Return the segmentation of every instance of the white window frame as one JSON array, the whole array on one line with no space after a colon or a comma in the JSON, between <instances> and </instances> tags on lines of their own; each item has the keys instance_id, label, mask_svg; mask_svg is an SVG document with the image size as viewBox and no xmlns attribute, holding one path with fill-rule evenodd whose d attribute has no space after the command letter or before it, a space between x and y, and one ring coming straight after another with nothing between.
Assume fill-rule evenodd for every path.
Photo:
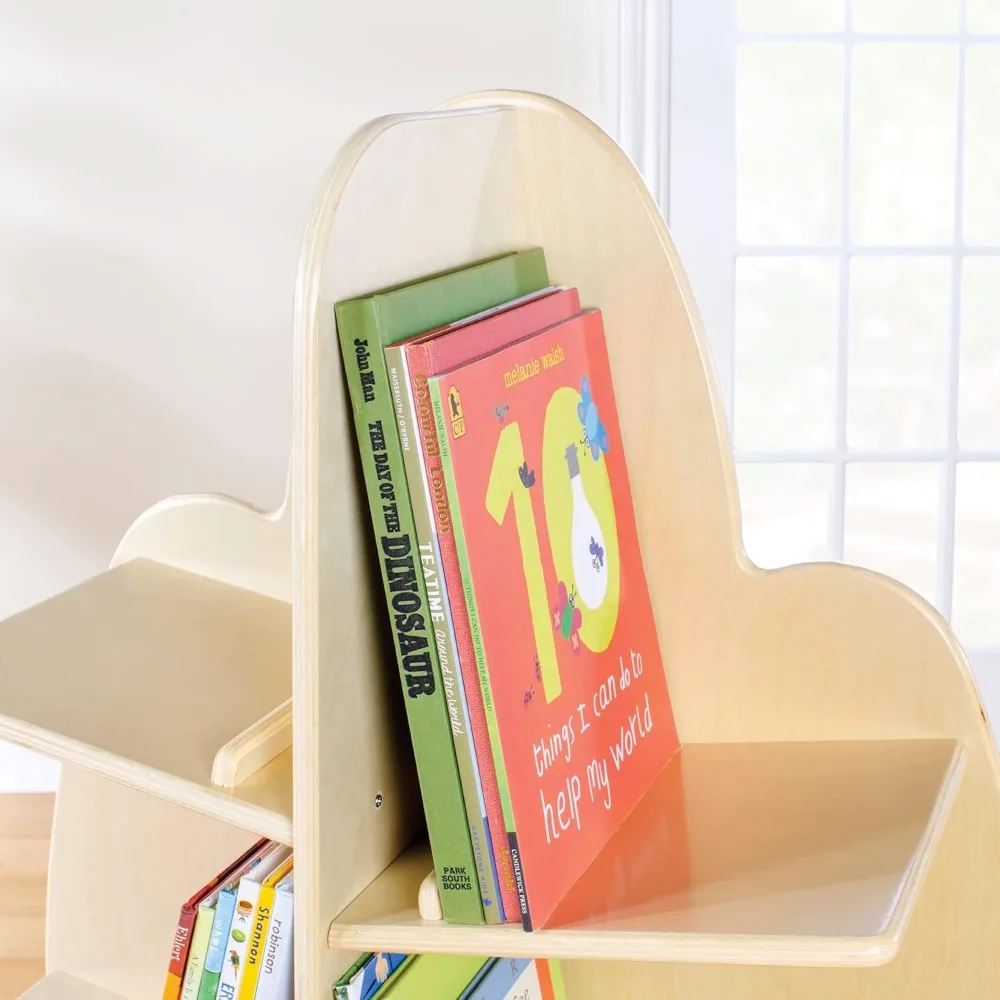
<instances>
[{"instance_id":1,"label":"white window frame","mask_svg":"<svg viewBox=\"0 0 1000 1000\"><path fill-rule=\"evenodd\" d=\"M740 41L796 42L825 40L850 46L859 41L944 41L963 45L1000 41L997 36L970 36L965 30L965 0L961 0L961 31L907 36L857 33L850 29L851 0L845 0L845 31L805 35L741 34L737 27L736 0L614 0L608 4L608 116L612 132L640 170L665 215L684 262L708 335L727 414L732 423L734 395L735 276L737 256L830 255L839 262L834 448L787 451L736 451L736 462L822 463L832 468L833 482L829 507L828 548L834 559L844 558L846 473L847 463L934 462L941 469L936 605L951 618L954 582L957 464L963 462L1000 461L1000 448L966 449L959 446L958 428L962 262L967 255L1000 254L1000 247L965 246L962 229L965 80L965 58L959 59L955 224L951 243L941 246L854 246L849 242L850 186L843 185L841 242L827 246L739 246L736 241L736 50ZM851 256L937 255L951 260L952 296L947 353L947 435L944 447L871 450L851 449L847 442L847 379L849 268ZM852 59L845 58L843 173L849 179L851 159L850 103ZM967 649L977 666L1000 666L1000 647Z\"/></svg>"}]
</instances>

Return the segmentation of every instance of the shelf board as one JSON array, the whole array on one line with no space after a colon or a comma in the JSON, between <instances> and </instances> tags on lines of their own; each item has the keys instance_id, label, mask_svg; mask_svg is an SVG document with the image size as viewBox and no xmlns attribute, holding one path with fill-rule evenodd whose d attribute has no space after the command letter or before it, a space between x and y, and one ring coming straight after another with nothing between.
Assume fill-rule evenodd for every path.
<instances>
[{"instance_id":1,"label":"shelf board","mask_svg":"<svg viewBox=\"0 0 1000 1000\"><path fill-rule=\"evenodd\" d=\"M216 751L291 696L291 605L150 560L137 558L0 623L0 737L264 835L291 843L292 782L291 750L284 752L235 789L221 789L210 782Z\"/></svg>"},{"instance_id":2,"label":"shelf board","mask_svg":"<svg viewBox=\"0 0 1000 1000\"><path fill-rule=\"evenodd\" d=\"M119 996L71 975L61 972L56 972L46 976L21 996L20 1000L123 1000Z\"/></svg>"},{"instance_id":3,"label":"shelf board","mask_svg":"<svg viewBox=\"0 0 1000 1000\"><path fill-rule=\"evenodd\" d=\"M750 744L688 744L677 756L555 914L548 928L527 934L516 927L467 927L420 919L416 904L420 883L432 867L428 847L416 844L400 857L331 924L327 944L335 949L646 961L783 965L868 966L883 964L895 955L960 782L965 757L959 744L949 740L892 740L888 741Z\"/></svg>"}]
</instances>

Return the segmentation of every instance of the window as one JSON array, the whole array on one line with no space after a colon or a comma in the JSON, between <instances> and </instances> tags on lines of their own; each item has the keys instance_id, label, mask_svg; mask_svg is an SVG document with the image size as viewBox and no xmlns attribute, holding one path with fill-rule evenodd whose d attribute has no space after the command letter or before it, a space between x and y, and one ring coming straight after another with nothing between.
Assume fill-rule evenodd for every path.
<instances>
[{"instance_id":1,"label":"window","mask_svg":"<svg viewBox=\"0 0 1000 1000\"><path fill-rule=\"evenodd\" d=\"M733 432L748 552L764 567L832 557L886 572L917 590L950 618L974 661L1000 660L1000 5L996 0L673 0L670 23L669 130L665 161L635 156L659 197L688 270L710 338Z\"/></svg>"}]
</instances>

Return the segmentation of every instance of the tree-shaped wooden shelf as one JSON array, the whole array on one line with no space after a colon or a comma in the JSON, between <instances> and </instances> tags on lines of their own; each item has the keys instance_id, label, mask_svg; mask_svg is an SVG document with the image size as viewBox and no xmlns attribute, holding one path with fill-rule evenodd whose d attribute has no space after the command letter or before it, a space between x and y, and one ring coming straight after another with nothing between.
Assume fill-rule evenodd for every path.
<instances>
[{"instance_id":1,"label":"tree-shaped wooden shelf","mask_svg":"<svg viewBox=\"0 0 1000 1000\"><path fill-rule=\"evenodd\" d=\"M570 997L700 998L989 997L1000 989L993 951L1000 929L1000 794L996 751L967 664L949 627L928 605L894 581L854 568L818 564L762 573L744 556L731 445L697 310L663 220L630 162L596 126L565 106L531 94L476 94L429 113L379 119L361 128L340 152L321 189L305 237L295 302L293 455L286 503L273 515L215 497L175 498L146 513L126 535L109 572L0 625L0 734L65 760L53 838L46 979L27 994L34 1000L141 1000L158 994L180 900L261 833L295 844L296 997L320 1000L360 948L563 957ZM551 276L603 311L643 553L683 750L544 930L468 928L420 918L416 893L430 870L394 664L382 641L383 600L374 567L332 309L334 301L510 249L543 246Z\"/></svg>"}]
</instances>

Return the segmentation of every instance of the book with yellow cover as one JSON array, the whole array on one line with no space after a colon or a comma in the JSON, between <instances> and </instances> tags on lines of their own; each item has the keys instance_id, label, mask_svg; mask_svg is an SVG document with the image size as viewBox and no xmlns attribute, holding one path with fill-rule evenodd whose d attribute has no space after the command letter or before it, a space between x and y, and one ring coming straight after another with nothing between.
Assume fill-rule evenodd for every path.
<instances>
[{"instance_id":1,"label":"book with yellow cover","mask_svg":"<svg viewBox=\"0 0 1000 1000\"><path fill-rule=\"evenodd\" d=\"M255 925L256 910L263 882L292 854L290 847L276 844L276 849L253 870L241 878L235 906L225 945L226 957L216 995L216 1000L237 1000L250 939Z\"/></svg>"},{"instance_id":2,"label":"book with yellow cover","mask_svg":"<svg viewBox=\"0 0 1000 1000\"><path fill-rule=\"evenodd\" d=\"M260 973L263 964L269 927L275 900L276 888L293 869L293 856L289 856L265 880L260 890L253 924L250 932L244 967L240 979L237 1000L254 1000Z\"/></svg>"}]
</instances>

